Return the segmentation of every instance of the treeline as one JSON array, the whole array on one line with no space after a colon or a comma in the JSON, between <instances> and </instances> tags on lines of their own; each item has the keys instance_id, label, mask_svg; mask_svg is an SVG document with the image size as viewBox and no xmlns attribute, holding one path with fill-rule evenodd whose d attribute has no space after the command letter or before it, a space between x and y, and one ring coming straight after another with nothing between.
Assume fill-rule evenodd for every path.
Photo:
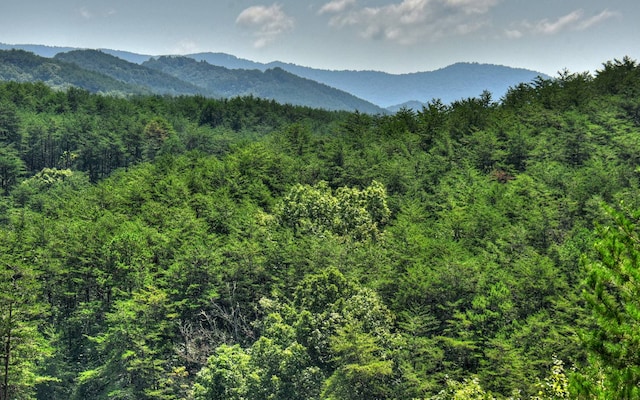
<instances>
[{"instance_id":1,"label":"treeline","mask_svg":"<svg viewBox=\"0 0 640 400\"><path fill-rule=\"evenodd\" d=\"M417 113L404 108L393 116L330 112L283 105L254 98L211 100L199 97L144 96L127 99L94 95L81 90L54 91L41 84L4 83L0 87L0 247L0 398L83 399L181 399L568 398L634 398L638 396L637 323L637 214L640 198L640 66L627 58L608 62L594 75L569 73L516 86L496 102L489 93L446 105L434 100Z\"/></svg>"},{"instance_id":2,"label":"treeline","mask_svg":"<svg viewBox=\"0 0 640 400\"><path fill-rule=\"evenodd\" d=\"M346 117L346 113L332 112L278 104L274 102L251 97L216 100L197 96L182 97L143 96L126 99L115 97L93 95L83 89L71 88L65 91L55 91L40 83L27 84L8 82L0 85L0 140L6 166L0 173L1 189L6 191L22 177L31 176L45 168L73 169L85 172L93 183L107 176L114 170L154 159L160 150L174 155L196 150L211 154L227 151L224 144L263 135L288 124L304 121L320 131L329 131L331 122Z\"/></svg>"}]
</instances>

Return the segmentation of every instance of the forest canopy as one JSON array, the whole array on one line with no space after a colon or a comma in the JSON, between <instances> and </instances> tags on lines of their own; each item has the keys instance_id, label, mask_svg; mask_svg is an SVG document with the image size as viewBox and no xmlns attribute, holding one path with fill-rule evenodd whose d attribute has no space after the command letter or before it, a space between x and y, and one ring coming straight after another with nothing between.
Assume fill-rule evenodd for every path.
<instances>
[{"instance_id":1,"label":"forest canopy","mask_svg":"<svg viewBox=\"0 0 640 400\"><path fill-rule=\"evenodd\" d=\"M0 82L0 399L476 399L637 398L640 394L639 322L640 120L640 68L635 60L625 58L606 62L595 74L562 72L558 77L519 84L498 100L487 92L448 104L433 100L419 112L404 108L392 115L324 111L249 97L218 100L195 96L104 96L73 88L54 90L41 83Z\"/></svg>"}]
</instances>

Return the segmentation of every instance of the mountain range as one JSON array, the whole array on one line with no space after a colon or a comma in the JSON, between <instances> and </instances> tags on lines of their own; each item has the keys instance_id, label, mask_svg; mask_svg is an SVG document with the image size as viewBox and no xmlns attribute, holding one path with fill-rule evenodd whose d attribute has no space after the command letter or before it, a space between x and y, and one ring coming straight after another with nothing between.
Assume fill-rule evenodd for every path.
<instances>
[{"instance_id":1,"label":"mountain range","mask_svg":"<svg viewBox=\"0 0 640 400\"><path fill-rule=\"evenodd\" d=\"M358 111L371 114L383 114L389 111L348 93L308 79L302 78L278 68L264 71L254 70L232 70L185 57L169 56L150 59L140 65L98 50L74 50L58 53L50 58L39 56L27 50L0 50L0 80L31 81L41 81L54 88L79 87L90 91L121 95L126 94L197 95L216 98L230 98L240 96L253 96L273 100L279 103L305 106L329 110Z\"/></svg>"},{"instance_id":2,"label":"mountain range","mask_svg":"<svg viewBox=\"0 0 640 400\"><path fill-rule=\"evenodd\" d=\"M144 87L126 83L103 74L85 69L73 64L60 61L55 59L43 57L23 50L5 50L0 52L0 80L5 81L30 82L40 81L51 87L58 89L64 89L73 86L83 88L91 92L98 92L118 94L151 94L152 91Z\"/></svg>"},{"instance_id":3,"label":"mountain range","mask_svg":"<svg viewBox=\"0 0 640 400\"><path fill-rule=\"evenodd\" d=\"M437 98L444 103L450 103L457 100L478 96L486 89L498 98L505 94L508 88L523 82L529 82L539 76L549 78L545 74L525 69L491 64L469 63L457 63L434 71L403 74L392 74L376 71L334 71L311 68L288 63L276 62L264 64L242 59L223 53L198 53L187 55L187 57L232 69L254 69L265 70L271 68L279 68L299 76L317 81L353 94L358 97L388 109L397 109L417 102L421 104Z\"/></svg>"},{"instance_id":4,"label":"mountain range","mask_svg":"<svg viewBox=\"0 0 640 400\"><path fill-rule=\"evenodd\" d=\"M265 64L243 59L224 53L198 53L181 56L154 56L108 49L93 50L33 45L12 45L0 44L0 50L19 49L31 52L40 58L31 60L29 65L36 66L36 71L24 66L8 63L7 59L17 57L0 56L0 79L41 80L53 86L79 86L94 91L185 95L198 94L210 97L231 97L249 95L271 99L279 102L335 110L359 111L372 114L398 111L402 107L418 109L428 101L438 99L445 103L476 96L486 90L492 93L494 98L500 98L509 88L523 82L529 82L538 77L549 78L544 74L530 70L490 64L458 63L433 71L404 74L392 74L376 71L336 71L317 69L278 61ZM58 76L52 72L52 68L64 75ZM101 89L99 82L106 86Z\"/></svg>"}]
</instances>

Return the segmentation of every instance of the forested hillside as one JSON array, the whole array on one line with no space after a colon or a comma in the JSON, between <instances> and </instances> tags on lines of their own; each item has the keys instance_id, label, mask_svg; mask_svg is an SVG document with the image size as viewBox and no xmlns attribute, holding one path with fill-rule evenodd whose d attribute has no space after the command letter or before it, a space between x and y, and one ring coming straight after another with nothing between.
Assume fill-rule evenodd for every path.
<instances>
[{"instance_id":1,"label":"forested hillside","mask_svg":"<svg viewBox=\"0 0 640 400\"><path fill-rule=\"evenodd\" d=\"M146 87L154 94L185 95L205 95L209 97L221 97L221 94L215 90L207 90L201 87L188 83L170 75L129 62L112 55L96 50L75 50L55 55L54 59L77 65L81 68L103 74L117 80L128 84Z\"/></svg>"},{"instance_id":2,"label":"forested hillside","mask_svg":"<svg viewBox=\"0 0 640 400\"><path fill-rule=\"evenodd\" d=\"M500 100L487 93L446 105L434 100L418 112L403 109L393 115L332 112L281 104L251 97L220 100L198 97L139 96L126 99L93 94L76 88L58 92L41 83L1 83L0 92L0 399L477 399L638 398L640 390L640 275L638 268L640 257L640 66L628 58L607 62L594 76L568 73L515 86Z\"/></svg>"},{"instance_id":3,"label":"forested hillside","mask_svg":"<svg viewBox=\"0 0 640 400\"><path fill-rule=\"evenodd\" d=\"M329 109L354 110L371 114L395 112L404 107L419 110L429 99L439 99L446 104L472 96L476 96L484 90L491 91L495 97L502 97L511 86L530 81L537 77L550 78L541 72L492 64L468 63L458 63L436 70L402 74L392 74L379 71L323 70L277 61L262 63L239 58L230 54L209 52L189 54L183 57L169 56L154 56L107 49L92 50L32 45L8 45L0 43L0 50L21 49L48 58L65 59L89 70L99 72L125 82L142 84L154 94L194 94L193 87L175 92L180 85L159 78L154 72L133 64L143 64L166 72L200 87L199 94L218 96L222 87L225 96L253 95L257 97L272 98L279 102ZM189 63L189 58L205 63Z\"/></svg>"},{"instance_id":4,"label":"forested hillside","mask_svg":"<svg viewBox=\"0 0 640 400\"><path fill-rule=\"evenodd\" d=\"M196 61L190 58L164 56L137 64L99 50L75 50L56 54L52 59L38 56L23 50L0 50L0 81L43 82L56 90L72 87L84 89L92 93L125 96L147 94L181 96L203 96L211 98L229 98L252 96L276 101L282 104L289 104L331 110L357 111L370 114L386 114L386 110L348 93L311 80L302 78L277 68L263 72L256 70L233 70ZM126 57L127 53L111 52Z\"/></svg>"},{"instance_id":5,"label":"forested hillside","mask_svg":"<svg viewBox=\"0 0 640 400\"><path fill-rule=\"evenodd\" d=\"M530 70L491 64L467 63L457 63L437 70L402 74L392 74L379 71L361 71L345 70L339 71L318 69L281 62L272 62L265 64L242 59L223 53L197 53L185 56L207 63L232 69L258 69L263 71L270 69L279 68L298 76L325 84L352 94L389 110L397 110L405 105L409 108L421 109L421 104L415 108L414 103L424 102L437 97L447 104L487 90L502 96L510 86L533 80L538 76L549 78L544 74Z\"/></svg>"},{"instance_id":6,"label":"forested hillside","mask_svg":"<svg viewBox=\"0 0 640 400\"><path fill-rule=\"evenodd\" d=\"M79 87L94 93L99 92L112 94L152 94L150 90L141 86L129 84L100 73L84 69L74 64L38 56L22 50L0 51L0 81L35 82L43 82L50 87L57 89L63 89L71 87Z\"/></svg>"},{"instance_id":7,"label":"forested hillside","mask_svg":"<svg viewBox=\"0 0 640 400\"><path fill-rule=\"evenodd\" d=\"M281 103L307 106L332 110L345 110L362 112L372 114L385 113L384 109L344 91L295 75L277 67L263 71L256 70L230 69L210 64L204 61L199 62L187 57L167 56L162 56L145 61L142 65L154 71L160 71L211 91L217 91L225 97L244 96L250 95L262 98L273 99Z\"/></svg>"}]
</instances>

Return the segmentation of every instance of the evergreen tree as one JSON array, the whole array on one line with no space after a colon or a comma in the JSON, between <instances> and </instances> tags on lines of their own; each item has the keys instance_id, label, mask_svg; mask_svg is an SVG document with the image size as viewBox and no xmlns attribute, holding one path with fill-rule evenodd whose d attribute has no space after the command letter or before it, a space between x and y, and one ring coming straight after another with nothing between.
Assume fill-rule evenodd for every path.
<instances>
[{"instance_id":1,"label":"evergreen tree","mask_svg":"<svg viewBox=\"0 0 640 400\"><path fill-rule=\"evenodd\" d=\"M44 334L47 308L40 298L40 290L39 273L33 265L29 265L30 255L21 241L25 239L15 232L0 230L0 400L21 399L29 399L33 397L37 385L52 379L44 376L41 366L44 359L53 352Z\"/></svg>"},{"instance_id":2,"label":"evergreen tree","mask_svg":"<svg viewBox=\"0 0 640 400\"><path fill-rule=\"evenodd\" d=\"M593 315L593 325L585 334L586 344L590 352L595 378L583 385L578 393L593 396L623 399L634 399L640 397L640 225L640 212L634 212L629 215L611 208L607 209L612 218L611 224L600 228L600 239L596 245L598 256L586 262L587 275L585 296Z\"/></svg>"}]
</instances>

